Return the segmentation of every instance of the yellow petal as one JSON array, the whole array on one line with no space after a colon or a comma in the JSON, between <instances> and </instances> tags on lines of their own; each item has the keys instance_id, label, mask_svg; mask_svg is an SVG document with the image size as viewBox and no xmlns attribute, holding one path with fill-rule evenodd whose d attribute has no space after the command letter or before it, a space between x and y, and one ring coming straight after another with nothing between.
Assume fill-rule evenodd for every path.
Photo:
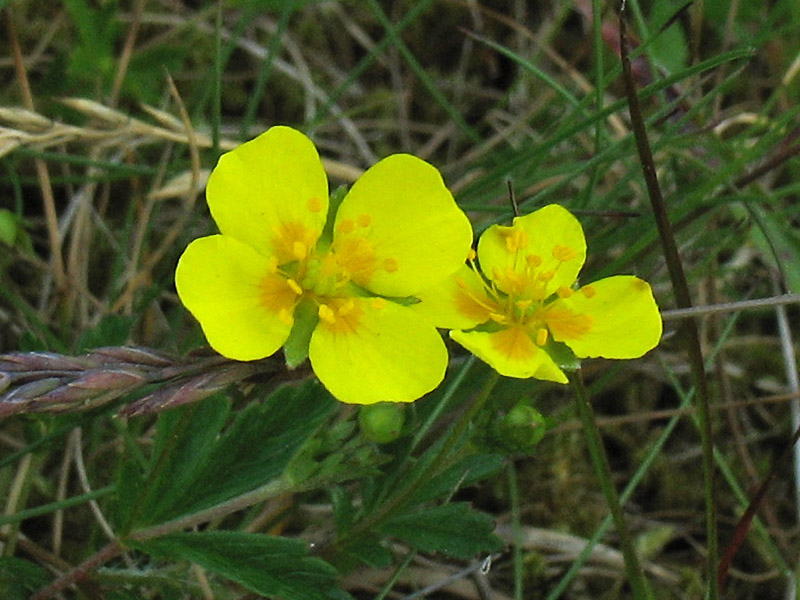
<instances>
[{"instance_id":1,"label":"yellow petal","mask_svg":"<svg viewBox=\"0 0 800 600\"><path fill-rule=\"evenodd\" d=\"M495 369L501 375L518 378L534 378L567 384L567 379L563 372L543 349L537 346L527 330L522 327L511 327L494 332L485 332L475 331L467 332L455 330L450 332L450 337Z\"/></svg>"},{"instance_id":2,"label":"yellow petal","mask_svg":"<svg viewBox=\"0 0 800 600\"><path fill-rule=\"evenodd\" d=\"M489 320L491 315L502 311L495 300L488 295L484 282L480 275L467 265L463 265L460 269L440 283L417 293L416 296L421 302L410 305L410 309L426 318L437 327L451 329L470 329Z\"/></svg>"},{"instance_id":3,"label":"yellow petal","mask_svg":"<svg viewBox=\"0 0 800 600\"><path fill-rule=\"evenodd\" d=\"M471 223L455 202L437 170L421 159L406 154L397 154L385 158L366 171L356 182L343 201L336 215L333 248L341 265L350 270L353 281L375 293L388 296L408 296L433 285L457 270L466 259L472 240Z\"/></svg>"},{"instance_id":4,"label":"yellow petal","mask_svg":"<svg viewBox=\"0 0 800 600\"><path fill-rule=\"evenodd\" d=\"M311 338L309 356L313 370L324 385L337 398L346 403L367 404L384 401L409 402L419 398L436 387L443 379L448 360L445 344L435 328L407 308L379 299L352 298L335 302L331 308L333 322L321 319Z\"/></svg>"},{"instance_id":5,"label":"yellow petal","mask_svg":"<svg viewBox=\"0 0 800 600\"><path fill-rule=\"evenodd\" d=\"M600 357L620 359L627 359L640 357L659 343L662 332L662 320L650 287L645 281L633 276L616 276L603 279L581 288L568 298L558 299L547 306L544 312L544 318L553 337L569 346L578 357Z\"/></svg>"},{"instance_id":6,"label":"yellow petal","mask_svg":"<svg viewBox=\"0 0 800 600\"><path fill-rule=\"evenodd\" d=\"M269 260L245 244L229 236L215 235L195 240L186 248L177 265L175 277L176 287L181 301L200 323L210 345L223 356L237 360L253 360L263 358L276 352L287 338L291 328L291 312L297 296L281 276L271 273Z\"/></svg>"},{"instance_id":7,"label":"yellow petal","mask_svg":"<svg viewBox=\"0 0 800 600\"><path fill-rule=\"evenodd\" d=\"M209 177L206 194L211 213L222 234L235 238L262 252L276 256L280 265L301 258L313 248L325 225L328 205L328 183L322 164L313 143L302 133L289 127L279 126L270 129L256 138L223 155Z\"/></svg>"},{"instance_id":8,"label":"yellow petal","mask_svg":"<svg viewBox=\"0 0 800 600\"><path fill-rule=\"evenodd\" d=\"M584 262L586 253L586 243L581 225L569 211L558 205L548 205L530 214L515 218L511 227L493 225L483 233L478 244L478 257L482 271L504 292L536 300L544 300L562 287L567 288L573 284Z\"/></svg>"}]
</instances>

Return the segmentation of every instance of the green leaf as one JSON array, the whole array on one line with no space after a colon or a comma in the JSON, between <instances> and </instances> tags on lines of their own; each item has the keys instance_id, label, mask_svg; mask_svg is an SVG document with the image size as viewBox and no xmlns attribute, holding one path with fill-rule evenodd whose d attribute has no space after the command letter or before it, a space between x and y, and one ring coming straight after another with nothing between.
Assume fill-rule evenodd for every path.
<instances>
[{"instance_id":1,"label":"green leaf","mask_svg":"<svg viewBox=\"0 0 800 600\"><path fill-rule=\"evenodd\" d=\"M198 477L205 465L229 413L229 402L221 396L214 396L194 405L160 414L151 469L147 475L148 485L143 499L138 505L137 518L132 519L132 524L141 526L157 522L179 504L187 489ZM126 503L121 497L119 503Z\"/></svg>"},{"instance_id":2,"label":"green leaf","mask_svg":"<svg viewBox=\"0 0 800 600\"><path fill-rule=\"evenodd\" d=\"M16 239L21 228L21 219L13 212L7 209L0 209L0 244L4 244L8 246L13 246Z\"/></svg>"},{"instance_id":3,"label":"green leaf","mask_svg":"<svg viewBox=\"0 0 800 600\"><path fill-rule=\"evenodd\" d=\"M347 597L336 585L337 572L333 567L321 559L309 556L307 544L297 540L249 533L216 531L199 533L177 533L144 542L131 542L132 546L158 558L176 560L188 560L237 583L251 591L268 597L290 600L322 600Z\"/></svg>"},{"instance_id":4,"label":"green leaf","mask_svg":"<svg viewBox=\"0 0 800 600\"><path fill-rule=\"evenodd\" d=\"M415 496L414 501L419 504L449 495L459 489L487 478L496 473L501 469L503 462L503 456L499 454L476 454L465 457L423 485Z\"/></svg>"},{"instance_id":5,"label":"green leaf","mask_svg":"<svg viewBox=\"0 0 800 600\"><path fill-rule=\"evenodd\" d=\"M656 36L652 41L651 50L658 63L666 68L669 73L675 73L686 67L689 56L689 46L679 21L673 22L665 31L658 31L669 19L673 18L677 11L685 4L684 0L678 1L654 2L650 20L654 24L653 31Z\"/></svg>"},{"instance_id":6,"label":"green leaf","mask_svg":"<svg viewBox=\"0 0 800 600\"><path fill-rule=\"evenodd\" d=\"M82 334L77 343L77 352L85 352L91 349L106 346L121 346L126 344L129 340L131 330L136 320L134 317L112 314L103 317L95 327L88 329Z\"/></svg>"},{"instance_id":7,"label":"green leaf","mask_svg":"<svg viewBox=\"0 0 800 600\"><path fill-rule=\"evenodd\" d=\"M31 593L49 583L51 579L49 572L38 565L23 559L4 555L0 560L0 598L7 600L27 600Z\"/></svg>"},{"instance_id":8,"label":"green leaf","mask_svg":"<svg viewBox=\"0 0 800 600\"><path fill-rule=\"evenodd\" d=\"M127 459L121 465L116 474L116 487L114 511L116 528L119 532L126 533L130 530L131 523L136 514L136 503L145 488L145 481L144 474L134 459Z\"/></svg>"},{"instance_id":9,"label":"green leaf","mask_svg":"<svg viewBox=\"0 0 800 600\"><path fill-rule=\"evenodd\" d=\"M358 539L358 541L348 546L344 549L345 559L344 566L349 569L362 564L374 569L385 569L391 566L393 562L393 557L391 552L381 544L381 540L376 536L363 536ZM339 564L340 568L344 565Z\"/></svg>"},{"instance_id":10,"label":"green leaf","mask_svg":"<svg viewBox=\"0 0 800 600\"><path fill-rule=\"evenodd\" d=\"M426 509L392 518L379 527L382 532L406 542L419 550L430 552L439 552L455 558L464 559L472 558L481 553L498 551L502 546L502 541L493 534L494 524L491 518L487 515L473 510L468 503L453 503Z\"/></svg>"},{"instance_id":11,"label":"green leaf","mask_svg":"<svg viewBox=\"0 0 800 600\"><path fill-rule=\"evenodd\" d=\"M336 405L329 393L318 383L311 381L296 387L288 386L279 389L264 402L251 404L239 413L234 421L222 435L218 437L217 416L211 415L214 420L201 432L202 420L194 417L189 426L178 432L179 439L164 448L166 464L162 468L166 476L162 476L158 494L150 494L150 509L142 512L152 516L149 522L181 516L205 509L262 486L283 474L288 464Z\"/></svg>"}]
</instances>

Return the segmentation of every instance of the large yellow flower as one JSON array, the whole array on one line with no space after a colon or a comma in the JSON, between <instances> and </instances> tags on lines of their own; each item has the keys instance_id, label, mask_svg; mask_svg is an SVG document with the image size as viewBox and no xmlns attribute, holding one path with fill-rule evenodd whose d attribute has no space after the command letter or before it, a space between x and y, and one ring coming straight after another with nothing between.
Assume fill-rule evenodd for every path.
<instances>
[{"instance_id":1,"label":"large yellow flower","mask_svg":"<svg viewBox=\"0 0 800 600\"><path fill-rule=\"evenodd\" d=\"M221 233L192 241L181 257L175 273L179 298L200 323L210 345L227 358L246 361L270 356L286 343L288 362L295 364L307 355L318 378L338 399L346 402L413 401L434 388L443 378L448 359L444 343L433 326L400 301L451 275L464 263L472 238L471 226L433 166L411 155L399 154L382 159L359 178L337 208L330 206L327 178L315 147L305 135L289 127L275 127L223 156L207 181L207 202Z\"/></svg>"},{"instance_id":2,"label":"large yellow flower","mask_svg":"<svg viewBox=\"0 0 800 600\"><path fill-rule=\"evenodd\" d=\"M552 341L563 343L579 358L592 357L626 359L639 357L657 345L662 334L662 320L648 283L634 276L608 277L576 289L575 282L585 259L586 245L581 225L570 212L557 205L548 205L530 214L515 218L511 227L494 225L485 231L478 242L477 256L483 275L476 268L474 258L443 283L418 295L422 301L414 308L438 326L452 329L451 337L503 375L520 378L532 377L563 383L568 381L553 356L558 348Z\"/></svg>"}]
</instances>

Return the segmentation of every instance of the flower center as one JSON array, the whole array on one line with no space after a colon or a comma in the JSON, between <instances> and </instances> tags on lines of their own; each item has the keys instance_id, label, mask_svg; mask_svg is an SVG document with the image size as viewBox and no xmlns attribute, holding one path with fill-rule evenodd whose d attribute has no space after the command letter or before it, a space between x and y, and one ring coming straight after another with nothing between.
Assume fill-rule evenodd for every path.
<instances>
[{"instance_id":1,"label":"flower center","mask_svg":"<svg viewBox=\"0 0 800 600\"><path fill-rule=\"evenodd\" d=\"M580 338L592 328L591 316L576 313L562 306L552 307L548 300L555 295L560 299L570 298L576 291L564 285L553 290L551 282L565 264L578 258L580 253L572 247L555 244L547 257L525 251L529 245L528 235L522 230L512 227L503 232L509 257L506 268L494 267L489 283L481 275L482 289L473 289L463 281L459 281L460 290L456 298L457 307L463 314L474 316L480 314L485 316L484 322L493 321L508 331L501 336L504 348L512 355L520 354L526 346L519 339L520 332L526 331L529 341L537 346L544 346L553 334L558 340ZM592 286L584 286L580 291L585 297L590 298L595 294ZM470 267L480 275L472 254L469 259Z\"/></svg>"},{"instance_id":2,"label":"flower center","mask_svg":"<svg viewBox=\"0 0 800 600\"><path fill-rule=\"evenodd\" d=\"M343 219L336 225L333 243L328 247L318 245L316 233L299 221L287 222L275 228L273 240L273 255L269 273L262 285L262 303L288 324L292 324L294 309L304 297L316 304L321 324L342 334L355 331L362 313L360 306L352 298L364 294L351 285L366 287L373 275L380 270L387 273L394 273L401 267L395 257L381 257L377 254L369 237L374 222L370 214L363 213L352 219ZM309 212L315 213L323 210L323 203L317 198L310 198L305 206ZM373 298L373 303L382 300Z\"/></svg>"}]
</instances>

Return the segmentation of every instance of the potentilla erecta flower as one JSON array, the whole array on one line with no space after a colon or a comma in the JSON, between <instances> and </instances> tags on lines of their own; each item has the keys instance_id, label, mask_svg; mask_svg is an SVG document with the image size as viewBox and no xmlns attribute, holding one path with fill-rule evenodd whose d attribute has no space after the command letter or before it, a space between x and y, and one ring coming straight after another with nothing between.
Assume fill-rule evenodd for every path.
<instances>
[{"instance_id":1,"label":"potentilla erecta flower","mask_svg":"<svg viewBox=\"0 0 800 600\"><path fill-rule=\"evenodd\" d=\"M456 271L465 262L472 239L472 228L433 166L411 155L399 154L382 159L360 177L337 207L330 202L327 177L312 141L295 129L278 126L222 156L208 179L207 201L221 234L195 239L182 254L176 270L176 287L181 301L198 320L210 345L224 357L244 361L265 358L285 345L287 361L293 367L307 358L319 379L340 401L367 404L380 401L413 401L439 385L449 361L444 343L434 326L406 306L406 300Z\"/></svg>"},{"instance_id":2,"label":"potentilla erecta flower","mask_svg":"<svg viewBox=\"0 0 800 600\"><path fill-rule=\"evenodd\" d=\"M530 377L564 383L568 380L559 363L565 344L577 358L597 357L628 359L640 357L658 344L662 333L662 321L649 284L634 276L612 276L577 288L576 281L586 257L586 243L581 225L569 211L557 205L548 205L530 214L515 218L511 226L492 225L480 236L476 256L446 281L418 295L422 301L413 308L440 327L450 328L453 339L503 375L520 378Z\"/></svg>"}]
</instances>

